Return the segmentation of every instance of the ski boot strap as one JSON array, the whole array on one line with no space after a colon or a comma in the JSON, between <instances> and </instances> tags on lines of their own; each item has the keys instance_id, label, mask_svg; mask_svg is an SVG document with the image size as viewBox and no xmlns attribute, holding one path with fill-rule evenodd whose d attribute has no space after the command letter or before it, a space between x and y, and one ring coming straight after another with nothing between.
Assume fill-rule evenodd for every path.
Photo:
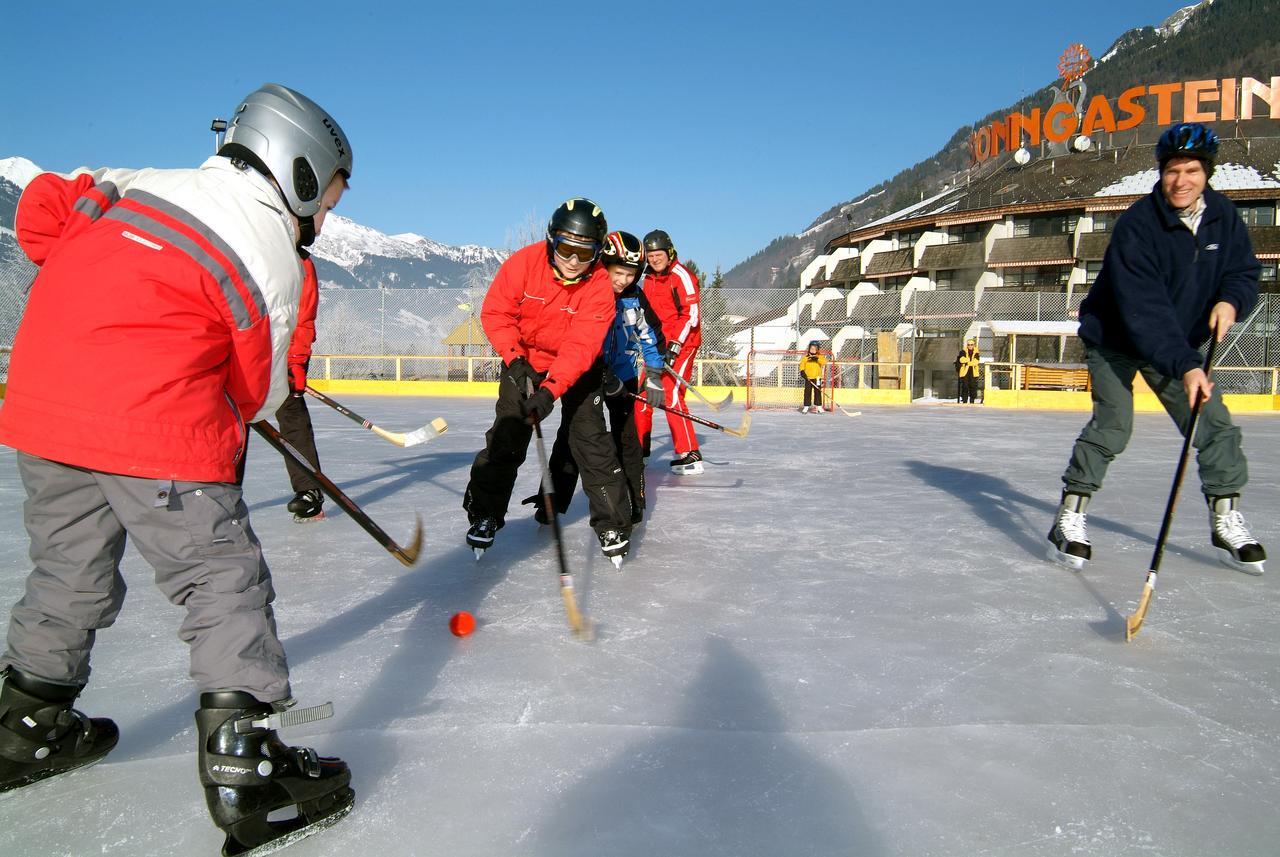
<instances>
[{"instance_id":1,"label":"ski boot strap","mask_svg":"<svg viewBox=\"0 0 1280 857\"><path fill-rule=\"evenodd\" d=\"M334 713L332 701L320 705L302 709L295 708L286 711L273 713L264 717L245 717L234 722L234 729L237 734L246 734L258 730L277 730L331 718Z\"/></svg>"}]
</instances>

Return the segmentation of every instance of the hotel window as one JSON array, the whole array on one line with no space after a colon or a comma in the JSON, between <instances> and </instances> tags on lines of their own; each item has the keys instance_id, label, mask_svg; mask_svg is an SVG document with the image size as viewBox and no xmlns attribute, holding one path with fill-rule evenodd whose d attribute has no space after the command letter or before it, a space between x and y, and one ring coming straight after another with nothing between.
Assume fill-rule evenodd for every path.
<instances>
[{"instance_id":1,"label":"hotel window","mask_svg":"<svg viewBox=\"0 0 1280 857\"><path fill-rule=\"evenodd\" d=\"M911 277L904 275L885 278L882 282L882 292L901 292Z\"/></svg>"},{"instance_id":2,"label":"hotel window","mask_svg":"<svg viewBox=\"0 0 1280 857\"><path fill-rule=\"evenodd\" d=\"M1275 293L1280 292L1280 277L1278 277L1278 267L1280 263L1275 260L1261 262L1261 269L1259 285L1259 291L1266 293Z\"/></svg>"},{"instance_id":3,"label":"hotel window","mask_svg":"<svg viewBox=\"0 0 1280 857\"><path fill-rule=\"evenodd\" d=\"M1004 288L1015 291L1065 291L1071 269L1070 265L1048 265L1011 268L1004 269Z\"/></svg>"},{"instance_id":4,"label":"hotel window","mask_svg":"<svg viewBox=\"0 0 1280 857\"><path fill-rule=\"evenodd\" d=\"M1250 204L1242 203L1236 205L1245 225L1264 227L1276 225L1276 207L1274 203L1267 203Z\"/></svg>"},{"instance_id":5,"label":"hotel window","mask_svg":"<svg viewBox=\"0 0 1280 857\"><path fill-rule=\"evenodd\" d=\"M948 227L947 244L957 244L976 243L982 241L988 224L984 223L971 223L967 224L959 224Z\"/></svg>"},{"instance_id":6,"label":"hotel window","mask_svg":"<svg viewBox=\"0 0 1280 857\"><path fill-rule=\"evenodd\" d=\"M1085 264L1085 275L1084 284L1091 285L1096 282L1097 277L1102 267L1102 261L1087 261Z\"/></svg>"},{"instance_id":7,"label":"hotel window","mask_svg":"<svg viewBox=\"0 0 1280 857\"><path fill-rule=\"evenodd\" d=\"M923 231L913 231L898 234L898 249L904 249L913 248L923 235Z\"/></svg>"},{"instance_id":8,"label":"hotel window","mask_svg":"<svg viewBox=\"0 0 1280 857\"><path fill-rule=\"evenodd\" d=\"M940 270L936 272L935 281L935 288L939 290L953 290L955 282L955 270Z\"/></svg>"},{"instance_id":9,"label":"hotel window","mask_svg":"<svg viewBox=\"0 0 1280 857\"><path fill-rule=\"evenodd\" d=\"M1110 232L1114 229L1115 223L1121 212L1108 211L1104 212L1100 211L1092 214L1093 222L1092 231L1096 233L1101 232Z\"/></svg>"},{"instance_id":10,"label":"hotel window","mask_svg":"<svg viewBox=\"0 0 1280 857\"><path fill-rule=\"evenodd\" d=\"M1039 237L1074 233L1079 217L1077 213L1045 217L1027 218L1014 218L1014 237Z\"/></svg>"}]
</instances>

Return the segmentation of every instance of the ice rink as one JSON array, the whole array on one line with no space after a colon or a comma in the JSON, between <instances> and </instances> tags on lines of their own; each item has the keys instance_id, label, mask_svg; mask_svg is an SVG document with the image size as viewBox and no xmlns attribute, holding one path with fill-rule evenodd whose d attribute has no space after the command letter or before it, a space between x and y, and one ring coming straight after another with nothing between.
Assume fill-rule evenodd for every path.
<instances>
[{"instance_id":1,"label":"ice rink","mask_svg":"<svg viewBox=\"0 0 1280 857\"><path fill-rule=\"evenodd\" d=\"M299 526L283 508L291 495L279 456L254 438L245 495L276 580L278 620L302 706L334 701L335 718L284 732L285 739L345 758L353 768L357 807L342 824L288 849L287 855L610 857L938 857L1096 855L1272 857L1280 852L1280 564L1256 579L1216 562L1193 466L1189 474L1147 622L1134 642L1124 643L1124 616L1137 606L1181 442L1164 414L1138 415L1134 440L1089 510L1095 561L1079 574L1043 560L1068 450L1087 414L1001 411L947 404L863 409L861 416L758 412L746 440L704 431L705 475L669 476L667 428L660 418L649 473L650 513L621 572L600 556L579 495L565 520L568 557L597 639L578 643L567 632L551 537L518 505L482 562L463 545L462 490L493 413L491 400L338 397L382 426L406 432L442 415L451 430L428 445L400 450L311 400L324 471L400 542L421 513L427 539L420 563L406 570L329 502L327 521ZM124 563L131 594L115 627L99 634L92 681L77 707L119 722L120 746L100 765L0 797L0 855L46 855L217 855L223 838L208 819L196 773L193 714L198 701L176 631L180 615L152 586L150 570L131 548ZM1239 415L1253 476L1241 506L1256 536L1280 557L1280 417ZM0 449L0 629L29 567L13 451ZM532 446L513 500L535 492L539 470ZM451 637L448 617L465 609L480 622L470 638ZM737 426L738 404L718 415L697 406L694 413Z\"/></svg>"}]
</instances>

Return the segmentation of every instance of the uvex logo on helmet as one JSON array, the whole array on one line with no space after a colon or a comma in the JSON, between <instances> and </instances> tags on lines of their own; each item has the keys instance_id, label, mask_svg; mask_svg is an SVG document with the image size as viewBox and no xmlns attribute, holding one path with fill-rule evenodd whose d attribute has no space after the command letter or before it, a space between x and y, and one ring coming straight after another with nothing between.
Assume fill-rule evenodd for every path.
<instances>
[{"instance_id":1,"label":"uvex logo on helmet","mask_svg":"<svg viewBox=\"0 0 1280 857\"><path fill-rule=\"evenodd\" d=\"M340 157L345 157L347 153L344 142L335 128L333 122L327 117L323 117L322 124L328 129Z\"/></svg>"}]
</instances>

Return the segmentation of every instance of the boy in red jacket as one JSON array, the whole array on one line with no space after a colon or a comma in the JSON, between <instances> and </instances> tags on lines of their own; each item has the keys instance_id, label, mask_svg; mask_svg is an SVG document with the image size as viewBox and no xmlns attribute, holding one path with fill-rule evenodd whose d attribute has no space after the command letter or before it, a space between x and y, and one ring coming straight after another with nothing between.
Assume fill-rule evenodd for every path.
<instances>
[{"instance_id":1,"label":"boy in red jacket","mask_svg":"<svg viewBox=\"0 0 1280 857\"><path fill-rule=\"evenodd\" d=\"M478 557L492 545L497 530L502 528L519 468L525 458L535 422L549 415L557 398L562 402L562 423L567 423L569 450L578 466L590 508L590 523L600 542L602 553L611 559L626 555L629 546L631 511L627 485L604 422L601 387L603 374L602 343L614 317L613 291L608 274L598 261L608 230L603 212L590 199L576 198L564 202L550 218L546 240L519 249L501 266L484 300L480 322L503 364L493 426L486 434L486 447L475 457L463 503L471 524L465 540Z\"/></svg>"},{"instance_id":2,"label":"boy in red jacket","mask_svg":"<svg viewBox=\"0 0 1280 857\"><path fill-rule=\"evenodd\" d=\"M71 708L90 676L89 658L97 630L113 625L126 595L119 565L128 538L155 570L157 586L186 612L178 634L190 647L190 673L201 692L197 724L198 772L212 820L227 833L223 853L241 853L309 834L342 818L355 800L346 763L284 744L271 726L277 713L293 704L285 655L275 629L272 582L236 479L246 440L245 420L261 420L276 410L287 391L286 353L297 318L303 274L297 249L310 243L346 187L352 164L350 146L338 124L314 102L285 87L269 83L243 99L219 153L194 170L102 170L65 177L43 173L27 187L14 218L19 242L39 270L14 342L6 400L0 412L0 442L15 448L27 499L23 512L35 567L10 618L0 694L0 792L97 762L117 744L118 730L110 719L85 717ZM85 385L85 365L112 383Z\"/></svg>"}]
</instances>

